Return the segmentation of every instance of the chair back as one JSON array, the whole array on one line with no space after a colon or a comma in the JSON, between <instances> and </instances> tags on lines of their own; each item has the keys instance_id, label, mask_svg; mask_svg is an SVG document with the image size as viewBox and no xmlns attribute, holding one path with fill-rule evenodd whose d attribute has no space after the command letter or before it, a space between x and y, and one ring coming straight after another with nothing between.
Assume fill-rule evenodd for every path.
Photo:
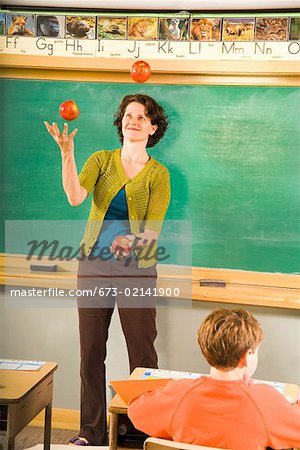
<instances>
[{"instance_id":1,"label":"chair back","mask_svg":"<svg viewBox=\"0 0 300 450\"><path fill-rule=\"evenodd\" d=\"M176 449L181 450L227 450L225 449L217 449L213 447L200 446L198 445L182 443L158 438L154 438L150 437L144 443L144 450L172 450Z\"/></svg>"}]
</instances>

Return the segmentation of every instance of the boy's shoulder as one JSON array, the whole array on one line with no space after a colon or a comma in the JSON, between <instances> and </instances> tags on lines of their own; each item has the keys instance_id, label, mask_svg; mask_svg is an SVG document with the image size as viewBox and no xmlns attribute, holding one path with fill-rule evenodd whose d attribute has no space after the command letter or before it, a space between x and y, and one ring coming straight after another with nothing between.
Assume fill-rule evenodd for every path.
<instances>
[{"instance_id":1,"label":"boy's shoulder","mask_svg":"<svg viewBox=\"0 0 300 450\"><path fill-rule=\"evenodd\" d=\"M253 398L254 397L256 401L266 404L269 402L282 403L286 403L287 399L282 391L282 393L272 385L271 385L266 382L257 382L254 380L247 384L248 386L249 392Z\"/></svg>"},{"instance_id":2,"label":"boy's shoulder","mask_svg":"<svg viewBox=\"0 0 300 450\"><path fill-rule=\"evenodd\" d=\"M187 378L175 379L170 382L167 386L168 386L173 390L182 391L186 391L185 392L191 389L193 389L202 384L206 382L208 377L205 375L201 375L200 377L196 378Z\"/></svg>"}]
</instances>

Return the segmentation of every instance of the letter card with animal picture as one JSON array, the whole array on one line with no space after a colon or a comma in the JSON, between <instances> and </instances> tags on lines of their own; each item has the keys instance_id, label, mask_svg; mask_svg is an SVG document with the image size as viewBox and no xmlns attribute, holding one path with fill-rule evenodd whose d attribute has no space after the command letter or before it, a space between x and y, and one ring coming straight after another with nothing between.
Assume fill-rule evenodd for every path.
<instances>
[{"instance_id":1,"label":"letter card with animal picture","mask_svg":"<svg viewBox=\"0 0 300 450\"><path fill-rule=\"evenodd\" d=\"M36 32L37 36L51 37L56 38L65 38L65 16L53 15L37 15L36 20Z\"/></svg>"},{"instance_id":2,"label":"letter card with animal picture","mask_svg":"<svg viewBox=\"0 0 300 450\"><path fill-rule=\"evenodd\" d=\"M256 18L255 36L255 40L260 41L286 41L288 37L288 18L278 17L268 17L266 18Z\"/></svg>"},{"instance_id":3,"label":"letter card with animal picture","mask_svg":"<svg viewBox=\"0 0 300 450\"><path fill-rule=\"evenodd\" d=\"M66 38L83 39L95 39L96 25L96 17L90 16L66 16Z\"/></svg>"},{"instance_id":4,"label":"letter card with animal picture","mask_svg":"<svg viewBox=\"0 0 300 450\"><path fill-rule=\"evenodd\" d=\"M300 17L292 17L290 20L290 25L289 40L300 40Z\"/></svg>"},{"instance_id":5,"label":"letter card with animal picture","mask_svg":"<svg viewBox=\"0 0 300 450\"><path fill-rule=\"evenodd\" d=\"M2 14L1 12L0 17L0 34L2 37L5 33L5 14Z\"/></svg>"},{"instance_id":6,"label":"letter card with animal picture","mask_svg":"<svg viewBox=\"0 0 300 450\"><path fill-rule=\"evenodd\" d=\"M14 35L28 37L35 37L35 15L25 15L16 13L14 14L6 14L6 35Z\"/></svg>"},{"instance_id":7,"label":"letter card with animal picture","mask_svg":"<svg viewBox=\"0 0 300 450\"><path fill-rule=\"evenodd\" d=\"M135 40L157 40L158 18L148 17L128 17L128 39Z\"/></svg>"},{"instance_id":8,"label":"letter card with animal picture","mask_svg":"<svg viewBox=\"0 0 300 450\"><path fill-rule=\"evenodd\" d=\"M221 35L221 27L222 19L218 18L204 18L193 18L191 22L190 33L190 39L193 41L220 41Z\"/></svg>"},{"instance_id":9,"label":"letter card with animal picture","mask_svg":"<svg viewBox=\"0 0 300 450\"><path fill-rule=\"evenodd\" d=\"M188 18L172 17L174 18L161 18L159 22L159 39L163 40L174 41L183 41L187 40L188 36L189 26L189 22Z\"/></svg>"},{"instance_id":10,"label":"letter card with animal picture","mask_svg":"<svg viewBox=\"0 0 300 450\"><path fill-rule=\"evenodd\" d=\"M222 41L254 41L254 24L255 18L224 18L223 21L223 26Z\"/></svg>"},{"instance_id":11,"label":"letter card with animal picture","mask_svg":"<svg viewBox=\"0 0 300 450\"><path fill-rule=\"evenodd\" d=\"M109 40L126 39L127 17L103 17L99 16L97 19L97 35L98 39L107 39Z\"/></svg>"}]
</instances>

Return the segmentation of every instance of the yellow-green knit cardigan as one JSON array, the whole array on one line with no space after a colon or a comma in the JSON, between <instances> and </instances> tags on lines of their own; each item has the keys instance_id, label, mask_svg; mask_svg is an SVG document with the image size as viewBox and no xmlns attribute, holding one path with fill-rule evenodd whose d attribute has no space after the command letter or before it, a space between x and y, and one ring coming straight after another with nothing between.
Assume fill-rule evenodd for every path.
<instances>
[{"instance_id":1,"label":"yellow-green knit cardigan","mask_svg":"<svg viewBox=\"0 0 300 450\"><path fill-rule=\"evenodd\" d=\"M127 177L121 162L121 149L94 152L85 163L79 176L80 183L90 194L93 190L93 199L89 217L81 245L83 252L88 256L97 239L106 213L112 200L121 188L125 187L130 226L132 234L140 233L145 229L150 229L159 232L170 201L170 181L168 169L152 157L139 173L131 179ZM157 244L138 250L139 268L149 267L155 263L156 259Z\"/></svg>"}]
</instances>

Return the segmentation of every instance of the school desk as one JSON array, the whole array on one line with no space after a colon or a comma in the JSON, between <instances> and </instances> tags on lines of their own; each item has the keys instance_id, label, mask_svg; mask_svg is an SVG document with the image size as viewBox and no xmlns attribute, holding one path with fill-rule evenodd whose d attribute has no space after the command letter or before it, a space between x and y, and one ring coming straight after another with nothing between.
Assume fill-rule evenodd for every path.
<instances>
[{"instance_id":1,"label":"school desk","mask_svg":"<svg viewBox=\"0 0 300 450\"><path fill-rule=\"evenodd\" d=\"M7 450L14 450L15 442L15 438L19 432L35 418L38 413L45 409L44 436L44 450L50 450L51 427L53 380L54 373L57 368L57 364L53 362L48 362L38 370L33 371L11 370L0 370L0 401L1 411L6 409L7 421L3 423L3 430L0 430L0 434L5 434L7 439Z\"/></svg>"},{"instance_id":2,"label":"school desk","mask_svg":"<svg viewBox=\"0 0 300 450\"><path fill-rule=\"evenodd\" d=\"M126 444L119 445L119 434L125 433L125 427L129 425L133 427L127 416L127 405L119 395L115 395L108 407L109 415L109 450L115 450L127 448ZM298 392L298 386L295 384L284 383L284 395L289 398L296 401ZM129 377L129 379L142 379L146 370L152 371L149 369L139 367L135 369ZM138 442L135 442L135 448L142 448L143 435L146 439L146 435L134 429L134 433ZM179 378L178 375L182 372L166 371L161 371L165 373L162 375L170 378L174 377ZM120 429L120 423L121 421L121 429L123 426L124 430ZM141 447L137 447L139 443ZM133 448L132 444L129 448ZM137 439L139 435L140 439Z\"/></svg>"}]
</instances>

